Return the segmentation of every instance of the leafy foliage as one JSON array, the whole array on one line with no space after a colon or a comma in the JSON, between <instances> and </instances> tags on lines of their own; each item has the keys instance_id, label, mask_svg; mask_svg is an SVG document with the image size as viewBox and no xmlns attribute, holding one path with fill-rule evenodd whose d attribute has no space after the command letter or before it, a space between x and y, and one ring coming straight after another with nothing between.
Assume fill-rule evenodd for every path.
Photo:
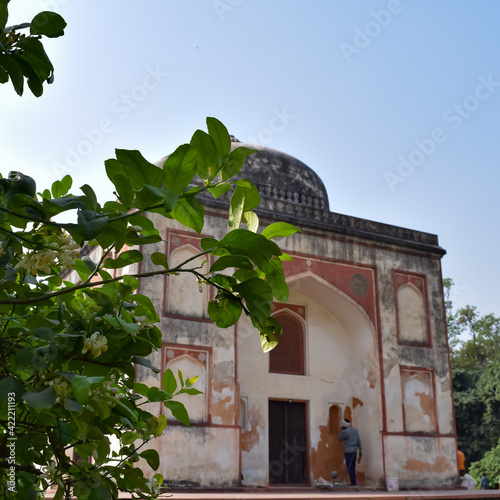
<instances>
[{"instance_id":1,"label":"leafy foliage","mask_svg":"<svg viewBox=\"0 0 500 500\"><path fill-rule=\"evenodd\" d=\"M475 306L467 306L454 311L450 295L453 284L451 279L444 280L448 328L450 339L452 372L456 420L459 448L465 453L468 465L481 460L487 452L495 448L500 438L500 392L499 388L500 372L500 319L491 314L480 317Z\"/></svg>"},{"instance_id":2,"label":"leafy foliage","mask_svg":"<svg viewBox=\"0 0 500 500\"><path fill-rule=\"evenodd\" d=\"M59 486L55 498L117 498L117 491L131 492L134 498L155 498L163 479L159 473L148 479L136 465L141 458L155 470L159 467L159 454L146 446L149 441L161 435L167 424L166 416L154 416L145 409L150 402L161 403L177 420L189 426L189 418L183 405L174 399L177 394L199 394L192 380L179 374L180 387L169 369L163 375L163 390L135 382L135 364L159 372L147 357L162 345L159 319L150 299L138 292L140 280L155 275L192 273L199 281L215 288L215 296L208 306L209 317L222 329L235 324L244 312L260 332L264 351L276 346L282 328L271 316L272 300L286 301L288 294L280 259L289 259L271 238L289 236L298 230L287 223L275 223L258 235L258 218L252 211L260 198L250 181L233 181L231 176L238 173L246 156L255 152L241 147L231 151L230 138L224 125L214 118L208 118L208 133L197 130L190 143L178 147L161 168L149 162L138 151L116 150L116 157L105 162L106 172L117 192L117 199L100 205L90 185L80 187L82 194L71 194L72 180L68 175L39 194L31 177L14 171L0 181L0 399L12 403L1 408L0 425L5 432L0 439L5 488L9 487L7 472L13 467L16 475L12 486L25 498L35 498L53 484ZM218 193L233 191L228 222L229 232L221 239L203 238L201 255L218 257L206 275L190 265L192 258L171 269L164 254L152 251L150 260L159 267L153 272L112 276L108 270L125 270L142 261L144 255L133 246L160 243L163 237L145 212L155 212L201 233L204 222L204 207L198 196L203 193ZM100 249L87 255L79 255L84 244ZM252 230L239 228L252 212ZM10 456L9 437L15 437L15 458ZM73 215L71 222L58 222L59 214ZM9 427L9 417L15 417L15 431Z\"/></svg>"},{"instance_id":3,"label":"leafy foliage","mask_svg":"<svg viewBox=\"0 0 500 500\"><path fill-rule=\"evenodd\" d=\"M499 488L500 469L500 440L497 445L489 451L487 451L481 460L472 464L470 468L470 475L479 483L483 472L490 482L490 488L497 489Z\"/></svg>"},{"instance_id":4,"label":"leafy foliage","mask_svg":"<svg viewBox=\"0 0 500 500\"><path fill-rule=\"evenodd\" d=\"M40 40L44 36L50 38L55 38L63 35L66 23L59 14L47 11L37 14L30 23L25 23L14 26L6 27L8 16L8 6L9 0L0 0L0 83L11 81L18 95L23 95L25 79L31 92L38 97L43 94L43 83L52 83L54 79L54 68Z\"/></svg>"},{"instance_id":5,"label":"leafy foliage","mask_svg":"<svg viewBox=\"0 0 500 500\"><path fill-rule=\"evenodd\" d=\"M118 497L118 492L129 492L132 498L157 498L163 479L159 473L147 478L137 463L142 460L157 471L161 457L146 444L163 433L168 421L164 415L156 416L147 411L149 403L159 403L183 424L189 427L189 418L184 406L174 398L179 394L201 394L193 385L197 380L178 373L179 385L170 369L162 375L162 389L135 382L135 365L160 373L147 356L162 346L159 318L150 299L138 292L140 280L156 275L194 274L198 281L215 288L215 296L208 306L209 317L222 329L235 324L244 312L260 332L263 350L275 346L282 328L270 315L273 298L283 301L289 296L280 260L290 260L271 239L293 234L298 229L284 223L274 224L258 235L259 220L254 211L260 201L256 187L246 179L232 180L253 150L241 147L232 150L230 137L224 125L215 118L207 118L208 133L197 129L190 142L177 148L160 168L146 160L139 151L117 149L116 157L105 162L105 170L118 198L100 205L91 185L80 186L81 194L71 194L72 180L69 175L53 183L51 188L38 193L34 180L26 174L12 171L6 178L0 175L0 401L0 469L2 497L15 492L16 497L30 500L43 497L49 487L56 485L55 499L107 500ZM35 97L43 94L43 83L52 83L54 70L41 41L42 37L54 38L63 35L67 23L55 12L41 12L29 23L7 27L9 0L0 0L0 83L11 81L17 94L23 95L25 81ZM156 271L132 274L128 271L143 260L143 254L137 249L163 241L147 212L153 212L201 233L204 223L204 208L199 195L210 192L215 198L232 191L227 235L220 240L205 238L202 254L219 258L206 275L191 266L192 258L170 269L166 256L158 251L148 253ZM112 276L109 270L121 270Z\"/></svg>"}]
</instances>

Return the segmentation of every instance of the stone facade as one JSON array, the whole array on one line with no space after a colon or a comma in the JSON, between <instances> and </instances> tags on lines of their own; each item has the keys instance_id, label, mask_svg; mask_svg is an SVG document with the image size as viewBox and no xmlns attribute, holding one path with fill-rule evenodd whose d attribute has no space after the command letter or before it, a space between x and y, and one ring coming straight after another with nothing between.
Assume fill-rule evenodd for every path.
<instances>
[{"instance_id":1,"label":"stone facade","mask_svg":"<svg viewBox=\"0 0 500 500\"><path fill-rule=\"evenodd\" d=\"M379 486L389 477L398 477L402 488L454 484L457 478L456 441L440 260L445 253L434 235L330 212L326 191L319 177L300 161L264 147L261 154L249 157L241 175L257 184L263 201L258 212L262 227L277 221L288 221L303 231L278 243L294 260L283 263L291 293L287 304L275 304L274 312L292 343L273 354L262 354L259 335L246 318L230 329L217 329L205 315L210 292L203 287L197 296L198 285L191 276L157 277L141 283L141 292L149 294L160 312L164 346L152 359L154 365L181 371L186 376L199 376L196 386L205 394L184 399L194 424L188 429L172 421L156 446L162 458L160 471L171 484L211 487L264 486L276 484L314 484L320 476L328 480L333 469L344 475L342 444L337 441L340 419L348 416L359 431L363 445L363 458L356 471L361 484ZM201 236L221 238L226 230L227 200L206 198L206 221L202 236L188 232L174 221L153 218L167 242L147 251L164 251L172 265L199 252ZM138 365L139 381L159 385L160 377ZM160 412L159 404L151 409Z\"/></svg>"}]
</instances>

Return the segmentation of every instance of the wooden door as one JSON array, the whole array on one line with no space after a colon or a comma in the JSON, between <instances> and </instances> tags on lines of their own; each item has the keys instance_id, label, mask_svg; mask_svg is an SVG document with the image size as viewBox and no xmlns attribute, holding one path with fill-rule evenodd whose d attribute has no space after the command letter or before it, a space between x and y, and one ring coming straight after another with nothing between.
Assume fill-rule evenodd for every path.
<instances>
[{"instance_id":1,"label":"wooden door","mask_svg":"<svg viewBox=\"0 0 500 500\"><path fill-rule=\"evenodd\" d=\"M302 484L307 483L307 448L306 425L306 404L301 402L279 401L269 401L269 484Z\"/></svg>"}]
</instances>

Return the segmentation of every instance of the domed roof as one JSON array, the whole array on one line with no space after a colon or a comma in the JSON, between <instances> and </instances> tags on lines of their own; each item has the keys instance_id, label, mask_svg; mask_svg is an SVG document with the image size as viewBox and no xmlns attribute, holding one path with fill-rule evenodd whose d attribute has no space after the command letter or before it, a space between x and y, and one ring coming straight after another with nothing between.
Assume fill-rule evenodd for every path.
<instances>
[{"instance_id":1,"label":"domed roof","mask_svg":"<svg viewBox=\"0 0 500 500\"><path fill-rule=\"evenodd\" d=\"M238 177L248 178L257 187L262 198L278 199L289 203L322 209L329 210L328 196L324 184L318 175L305 164L296 158L274 149L258 145L243 143L232 137L232 148L243 147L254 149L260 151L248 157Z\"/></svg>"}]
</instances>

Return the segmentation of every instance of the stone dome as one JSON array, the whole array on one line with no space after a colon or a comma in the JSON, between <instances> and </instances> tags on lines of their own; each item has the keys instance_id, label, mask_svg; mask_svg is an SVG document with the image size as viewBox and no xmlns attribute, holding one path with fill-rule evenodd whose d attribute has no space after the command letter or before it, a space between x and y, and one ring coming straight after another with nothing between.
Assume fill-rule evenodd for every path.
<instances>
[{"instance_id":1,"label":"stone dome","mask_svg":"<svg viewBox=\"0 0 500 500\"><path fill-rule=\"evenodd\" d=\"M318 209L329 210L328 196L324 184L318 175L304 163L297 159L278 150L258 145L243 143L232 137L232 149L242 146L260 151L248 157L238 177L248 178L257 187L262 198L277 200Z\"/></svg>"}]
</instances>

